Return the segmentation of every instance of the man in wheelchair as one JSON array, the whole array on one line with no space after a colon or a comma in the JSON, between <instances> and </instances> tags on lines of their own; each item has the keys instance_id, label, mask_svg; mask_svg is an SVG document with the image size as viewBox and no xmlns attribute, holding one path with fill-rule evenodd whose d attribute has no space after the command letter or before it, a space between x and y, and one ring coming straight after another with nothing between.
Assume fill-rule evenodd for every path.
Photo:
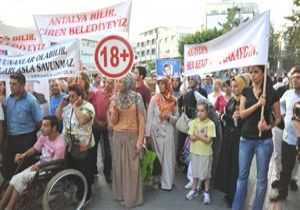
<instances>
[{"instance_id":1,"label":"man in wheelchair","mask_svg":"<svg viewBox=\"0 0 300 210\"><path fill-rule=\"evenodd\" d=\"M41 129L42 135L37 141L34 146L25 152L21 154L16 154L15 159L15 163L19 164L26 158L31 156L39 152L41 153L40 160L36 163L23 171L13 176L9 183L9 185L0 203L0 210L12 210L21 194L26 188L29 182L33 179L39 168L53 160L63 159L64 157L66 146L67 144L63 136L57 131L57 127L58 121L56 116L47 116L43 118L42 125Z\"/></svg>"}]
</instances>

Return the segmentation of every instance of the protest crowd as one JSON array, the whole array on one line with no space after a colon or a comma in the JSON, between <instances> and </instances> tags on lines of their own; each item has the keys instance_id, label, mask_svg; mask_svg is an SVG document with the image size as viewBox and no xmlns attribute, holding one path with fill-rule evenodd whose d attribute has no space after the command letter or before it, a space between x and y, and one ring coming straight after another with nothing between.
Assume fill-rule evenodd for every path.
<instances>
[{"instance_id":1,"label":"protest crowd","mask_svg":"<svg viewBox=\"0 0 300 210\"><path fill-rule=\"evenodd\" d=\"M251 169L256 168L256 186L252 203L252 210L262 210L266 200L273 203L286 200L290 191L298 191L297 179L300 157L300 65L295 65L281 75L273 76L275 72L268 68L268 47L269 13L265 12L240 27L212 41L184 46L184 62L179 59L157 59L155 69L148 69L135 59L129 41L113 33L122 32L128 33L130 20L131 0L106 8L71 16L53 15L34 15L35 21L41 42L49 42L51 46L32 52L21 53L16 56L0 55L0 210L25 209L26 204L31 204L36 197L42 200L42 209L65 209L60 206L56 208L48 207L68 203L76 209L89 209L89 204L97 200L96 185L102 175L108 185L112 187L113 199L120 204L120 208L133 208L148 202L144 193L146 188L156 193L161 190L171 194L176 186L186 192L181 196L188 202L199 197L203 204L208 205L214 203L214 192L218 190L224 194L224 201L230 209L237 210L246 209L248 199L249 177ZM99 40L94 55L98 73L91 71L81 62L79 37L83 39L95 32L111 35ZM178 172L186 176L186 186L176 183ZM268 180L271 161L275 168L275 179ZM0 41L11 47L15 40L3 37ZM268 185L275 190L276 194L267 194ZM223 70L232 72L224 76L216 73ZM150 70L157 70L155 75Z\"/></svg>"},{"instance_id":2,"label":"protest crowd","mask_svg":"<svg viewBox=\"0 0 300 210\"><path fill-rule=\"evenodd\" d=\"M289 186L294 192L298 187L295 175L299 167L300 152L297 148L299 141L299 119L296 114L300 99L300 66L293 67L286 78L279 77L274 82L268 75L266 88L268 94L262 94L265 66L250 66L250 72L233 76L226 81L211 75L201 76L175 77L162 77L152 78L156 83L144 82L147 75L146 67L134 66L131 73L119 79L109 79L96 74L91 77L82 69L78 77L74 78L54 79L49 81L50 97L49 115L44 116L39 105L42 97L25 90L26 78L21 74L11 74L10 81L11 95L2 100L0 108L1 118L1 160L3 177L10 182L0 202L0 209L13 209L20 195L39 168L45 162L63 158L67 155L70 167L79 170L86 178L88 189L85 201L87 205L96 195L92 190L95 177L99 174L99 166L103 164L103 174L107 183L112 184L114 198L127 208L135 207L143 203L143 188L147 186L155 190L159 189L171 192L176 184L174 180L176 167L188 176L185 188L189 190L185 196L189 201L202 194L204 204L211 204L211 189L217 189L225 193L225 200L232 209L242 209L246 202L248 178L254 153L257 160L257 185L253 209L263 209L268 183L268 170L272 156L275 162L276 179L271 181L272 188L278 188L278 194L269 198L273 202L287 199ZM19 163L24 160L23 171L14 174ZM42 155L38 162L32 156L39 151ZM260 120L261 106L264 106L264 121ZM157 161L152 160L147 151L153 151ZM102 164L97 162L98 153L101 154ZM83 195L78 188L78 198Z\"/></svg>"}]
</instances>

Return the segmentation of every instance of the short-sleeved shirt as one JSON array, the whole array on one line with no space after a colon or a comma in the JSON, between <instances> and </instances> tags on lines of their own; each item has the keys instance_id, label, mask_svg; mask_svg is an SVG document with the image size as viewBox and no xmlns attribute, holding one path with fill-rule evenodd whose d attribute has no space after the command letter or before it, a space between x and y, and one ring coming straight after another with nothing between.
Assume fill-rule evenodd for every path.
<instances>
[{"instance_id":1,"label":"short-sleeved shirt","mask_svg":"<svg viewBox=\"0 0 300 210\"><path fill-rule=\"evenodd\" d=\"M203 120L199 120L201 119L197 118L190 122L189 126L189 130L188 134L190 135L194 135L195 132L197 132L208 137L214 138L215 136L216 138L216 133L215 124L209 119ZM190 148L190 152L194 154L201 155L212 155L213 153L212 146L211 148L212 142L208 144L203 142L199 140L196 141L192 141Z\"/></svg>"},{"instance_id":2,"label":"short-sleeved shirt","mask_svg":"<svg viewBox=\"0 0 300 210\"><path fill-rule=\"evenodd\" d=\"M278 98L281 98L285 92L289 89L289 85L285 85L285 86L280 87L276 90ZM280 120L282 121L276 126L279 128L282 130L283 130L285 126L284 123L284 119Z\"/></svg>"},{"instance_id":3,"label":"short-sleeved shirt","mask_svg":"<svg viewBox=\"0 0 300 210\"><path fill-rule=\"evenodd\" d=\"M283 133L283 141L284 141L290 145L297 145L297 137L295 129L293 123L292 119L293 115L293 108L295 103L300 102L300 94L295 91L294 89L289 89L291 90L287 90L281 98L280 101L280 105L281 115L284 115L284 119L285 127Z\"/></svg>"},{"instance_id":4,"label":"short-sleeved shirt","mask_svg":"<svg viewBox=\"0 0 300 210\"><path fill-rule=\"evenodd\" d=\"M92 134L92 128L95 115L95 111L93 105L85 100L83 100L83 102L79 107L80 111L84 114L91 118L91 120L87 123L83 125L79 123L79 122L76 117L75 113L71 104L69 104L65 107L63 109L63 133L68 143L74 143L84 147L88 146L90 148L94 146L94 138Z\"/></svg>"},{"instance_id":5,"label":"short-sleeved shirt","mask_svg":"<svg viewBox=\"0 0 300 210\"><path fill-rule=\"evenodd\" d=\"M63 159L64 158L66 146L67 144L63 136L64 135L59 135L56 139L51 141L48 136L41 136L37 141L34 146L34 147L37 151L41 152L40 163L47 162L59 159Z\"/></svg>"},{"instance_id":6,"label":"short-sleeved shirt","mask_svg":"<svg viewBox=\"0 0 300 210\"><path fill-rule=\"evenodd\" d=\"M260 140L272 138L272 134L271 130L263 132L262 133L261 137L259 137L258 122L259 124L261 113L261 107L257 109L254 112L246 118L244 119L244 123L242 126L241 132L241 136L249 140ZM264 111L264 117L266 121L267 124L270 124L271 120L272 112L272 106L275 102L279 100L276 93L274 89L271 89L267 96L267 102ZM252 87L248 87L243 90L242 95L246 98L245 109L246 109L252 106L258 102L258 100L255 96L253 92L253 88Z\"/></svg>"},{"instance_id":7,"label":"short-sleeved shirt","mask_svg":"<svg viewBox=\"0 0 300 210\"><path fill-rule=\"evenodd\" d=\"M144 84L140 85L142 86L136 88L136 92L140 93L143 99L143 100L145 107L150 103L151 97L151 92L149 88Z\"/></svg>"},{"instance_id":8,"label":"short-sleeved shirt","mask_svg":"<svg viewBox=\"0 0 300 210\"><path fill-rule=\"evenodd\" d=\"M6 111L7 115L7 119L8 131L10 135L19 135L33 132L36 128L36 123L42 121L43 115L41 109L37 100L33 95L25 91L21 98L20 99L16 99L16 98L13 94L8 97L7 100L7 107Z\"/></svg>"},{"instance_id":9,"label":"short-sleeved shirt","mask_svg":"<svg viewBox=\"0 0 300 210\"><path fill-rule=\"evenodd\" d=\"M58 106L66 95L65 93L61 93L57 95L52 95L50 98L50 103L49 114L51 115L55 115L56 110Z\"/></svg>"}]
</instances>

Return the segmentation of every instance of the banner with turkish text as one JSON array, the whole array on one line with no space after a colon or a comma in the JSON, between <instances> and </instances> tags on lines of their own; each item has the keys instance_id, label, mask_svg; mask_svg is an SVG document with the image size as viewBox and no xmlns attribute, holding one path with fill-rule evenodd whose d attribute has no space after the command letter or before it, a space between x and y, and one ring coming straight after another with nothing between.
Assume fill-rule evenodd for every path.
<instances>
[{"instance_id":1,"label":"banner with turkish text","mask_svg":"<svg viewBox=\"0 0 300 210\"><path fill-rule=\"evenodd\" d=\"M48 44L40 41L35 32L31 32L33 33L20 34L12 36L8 36L2 35L0 37L0 50L4 50L7 51L7 55L11 55L12 56L17 55L24 54L28 52L34 52L42 50L50 46L49 42Z\"/></svg>"},{"instance_id":2,"label":"banner with turkish text","mask_svg":"<svg viewBox=\"0 0 300 210\"><path fill-rule=\"evenodd\" d=\"M15 56L0 56L0 80L8 79L11 74L16 73L21 73L25 75L28 80L36 80L49 78L70 77L75 76L79 74L80 50L80 43L78 39L58 44L38 52L30 53L25 54L27 55Z\"/></svg>"},{"instance_id":3,"label":"banner with turkish text","mask_svg":"<svg viewBox=\"0 0 300 210\"><path fill-rule=\"evenodd\" d=\"M42 40L52 42L59 42L64 40L68 40L74 38L86 38L90 36L102 36L118 32L128 32L130 19L132 1L126 1L115 5L97 10L83 13L73 14L47 15L35 15L34 17L37 29Z\"/></svg>"},{"instance_id":4,"label":"banner with turkish text","mask_svg":"<svg viewBox=\"0 0 300 210\"><path fill-rule=\"evenodd\" d=\"M200 44L186 45L184 47L184 71L186 76L201 74L246 66L257 65L263 65L267 64L268 60L269 34L270 26L270 12L268 11L243 24L224 35L205 43Z\"/></svg>"}]
</instances>

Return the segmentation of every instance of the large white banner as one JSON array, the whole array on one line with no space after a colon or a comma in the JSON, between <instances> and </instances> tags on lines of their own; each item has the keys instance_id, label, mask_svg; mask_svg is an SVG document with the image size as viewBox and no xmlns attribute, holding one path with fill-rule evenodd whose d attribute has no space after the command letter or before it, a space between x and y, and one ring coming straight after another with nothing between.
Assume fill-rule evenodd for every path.
<instances>
[{"instance_id":1,"label":"large white banner","mask_svg":"<svg viewBox=\"0 0 300 210\"><path fill-rule=\"evenodd\" d=\"M269 33L270 27L270 13L268 11L243 24L222 36L208 42L200 44L188 45L184 45L184 71L187 76L212 72L245 66L256 65L263 65L267 64L268 60Z\"/></svg>"},{"instance_id":2,"label":"large white banner","mask_svg":"<svg viewBox=\"0 0 300 210\"><path fill-rule=\"evenodd\" d=\"M58 42L64 40L68 40L74 38L82 38L90 36L105 35L114 33L119 32L128 32L131 10L132 1L126 1L112 6L94 11L84 13L72 14L48 15L35 15L34 17L37 29L39 32L40 36L43 41Z\"/></svg>"},{"instance_id":3,"label":"large white banner","mask_svg":"<svg viewBox=\"0 0 300 210\"><path fill-rule=\"evenodd\" d=\"M48 43L41 42L37 36L36 33L32 32L32 33L13 35L15 36L10 36L0 35L0 50L8 52L7 53L7 55L12 55L23 54L27 52L34 52L42 50L50 46L50 44Z\"/></svg>"},{"instance_id":4,"label":"large white banner","mask_svg":"<svg viewBox=\"0 0 300 210\"><path fill-rule=\"evenodd\" d=\"M79 74L80 63L80 44L79 40L73 40L58 44L38 52L33 53L20 56L10 57L12 56L0 56L0 80L4 80L8 78L11 74L16 73L21 73L25 75L28 80L37 80L45 78L54 78L76 76Z\"/></svg>"}]
</instances>

